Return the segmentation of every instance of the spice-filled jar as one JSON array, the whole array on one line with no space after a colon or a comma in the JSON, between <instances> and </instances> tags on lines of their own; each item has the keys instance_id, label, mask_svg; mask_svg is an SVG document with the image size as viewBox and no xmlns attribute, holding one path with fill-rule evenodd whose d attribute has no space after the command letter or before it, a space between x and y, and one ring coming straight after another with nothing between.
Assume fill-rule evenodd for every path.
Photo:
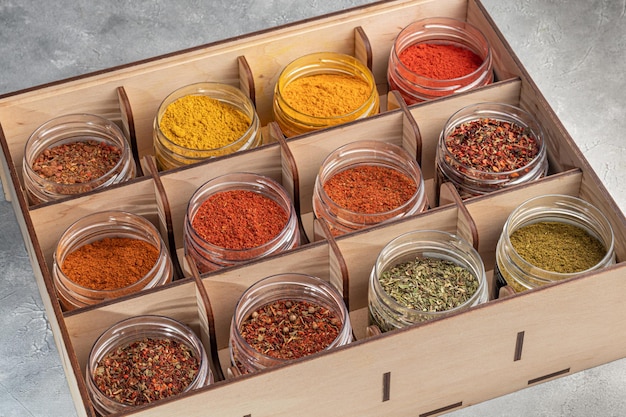
<instances>
[{"instance_id":1,"label":"spice-filled jar","mask_svg":"<svg viewBox=\"0 0 626 417\"><path fill-rule=\"evenodd\" d=\"M548 170L547 150L542 128L536 119L528 112L518 107L503 103L491 103L487 102L469 105L459 110L449 118L441 132L436 152L436 160L437 174L442 182L449 181L455 186L463 198L486 194L510 186L536 180L546 175Z\"/></svg>"},{"instance_id":2,"label":"spice-filled jar","mask_svg":"<svg viewBox=\"0 0 626 417\"><path fill-rule=\"evenodd\" d=\"M85 215L68 227L60 238L53 256L53 265L52 269L53 281L61 304L67 311L99 303L104 300L115 298L171 282L173 275L173 266L164 242L155 226L143 217L129 212L111 210Z\"/></svg>"},{"instance_id":3,"label":"spice-filled jar","mask_svg":"<svg viewBox=\"0 0 626 417\"><path fill-rule=\"evenodd\" d=\"M284 273L265 278L250 286L242 295L236 304L235 311L231 324L229 345L232 364L243 374L256 371L320 352L348 344L352 341L352 328L348 311L340 294L331 284L317 277L296 273Z\"/></svg>"},{"instance_id":4,"label":"spice-filled jar","mask_svg":"<svg viewBox=\"0 0 626 417\"><path fill-rule=\"evenodd\" d=\"M188 85L176 90L166 97L160 105L154 121L154 142L155 156L159 169L164 170L192 164L210 158L254 148L262 144L261 124L253 103L240 89L226 84L211 82L205 82Z\"/></svg>"},{"instance_id":5,"label":"spice-filled jar","mask_svg":"<svg viewBox=\"0 0 626 417\"><path fill-rule=\"evenodd\" d=\"M51 201L105 187L128 180L136 176L135 165L130 146L122 131L116 124L109 120L94 114L68 114L51 119L39 126L30 136L25 145L22 169L25 188L30 204L36 204Z\"/></svg>"},{"instance_id":6,"label":"spice-filled jar","mask_svg":"<svg viewBox=\"0 0 626 417\"><path fill-rule=\"evenodd\" d=\"M369 68L356 58L345 54L330 52L320 52L303 56L288 64L282 71L275 86L273 104L274 118L285 136L289 137L356 120L378 113L380 105L380 101L374 77Z\"/></svg>"},{"instance_id":7,"label":"spice-filled jar","mask_svg":"<svg viewBox=\"0 0 626 417\"><path fill-rule=\"evenodd\" d=\"M400 235L388 243L380 252L370 274L368 290L368 303L370 322L384 332L458 312L488 301L488 285L483 262L477 251L465 240L455 235L443 231L433 230L417 230Z\"/></svg>"},{"instance_id":8,"label":"spice-filled jar","mask_svg":"<svg viewBox=\"0 0 626 417\"><path fill-rule=\"evenodd\" d=\"M483 33L473 25L467 22L447 17L434 17L416 21L402 29L395 40L390 53L387 75L390 90L397 90L408 105L469 90L492 83L493 81L493 59L490 45Z\"/></svg>"},{"instance_id":9,"label":"spice-filled jar","mask_svg":"<svg viewBox=\"0 0 626 417\"><path fill-rule=\"evenodd\" d=\"M398 145L380 141L362 140L349 143L338 148L326 157L315 180L312 205L316 217L327 221L334 235L340 235L386 221L396 219L424 211L428 206L424 188L424 182L420 167L414 157Z\"/></svg>"},{"instance_id":10,"label":"spice-filled jar","mask_svg":"<svg viewBox=\"0 0 626 417\"><path fill-rule=\"evenodd\" d=\"M133 407L157 401L212 384L213 378L206 352L199 337L185 324L169 317L156 315L142 315L125 319L113 325L100 335L94 344L89 354L86 370L86 385L96 411L102 415L131 411Z\"/></svg>"},{"instance_id":11,"label":"spice-filled jar","mask_svg":"<svg viewBox=\"0 0 626 417\"><path fill-rule=\"evenodd\" d=\"M299 245L300 237L297 214L294 207L285 189L273 179L259 174L243 172L236 172L222 175L208 181L196 190L189 202L184 222L183 236L185 253L193 259L200 273L216 270L220 268L241 264L259 258L291 249Z\"/></svg>"},{"instance_id":12,"label":"spice-filled jar","mask_svg":"<svg viewBox=\"0 0 626 417\"><path fill-rule=\"evenodd\" d=\"M508 285L516 292L520 292L569 278L584 273L598 270L615 263L614 234L609 221L600 210L583 199L567 195L549 194L529 199L512 211L504 225L496 247L496 263L494 271L498 287Z\"/></svg>"}]
</instances>

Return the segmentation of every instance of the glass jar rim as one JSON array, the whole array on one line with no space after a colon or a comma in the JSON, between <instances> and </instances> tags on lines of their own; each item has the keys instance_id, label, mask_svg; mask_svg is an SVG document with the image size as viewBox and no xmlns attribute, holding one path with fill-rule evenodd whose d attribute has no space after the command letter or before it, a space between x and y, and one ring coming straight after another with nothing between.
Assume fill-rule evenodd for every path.
<instances>
[{"instance_id":1,"label":"glass jar rim","mask_svg":"<svg viewBox=\"0 0 626 417\"><path fill-rule=\"evenodd\" d=\"M322 162L316 181L321 199L332 208L332 212L343 217L342 213L348 216L356 216L366 219L374 219L370 222L364 221L365 224L376 223L375 219L379 217L399 214L405 212L407 207L414 205L416 201L424 200L425 194L421 169L418 163L404 148L389 142L370 140L357 140L341 146L332 151ZM364 213L348 209L336 203L326 192L324 188L325 183L335 175L358 165L376 166L392 169L408 177L416 185L416 190L410 198L399 206L385 212L369 213ZM329 166L330 162L344 160L349 157L351 152L355 154L372 150L377 153L371 157L356 160L348 166L344 166L336 170ZM383 156L387 155L402 158L406 164L395 164ZM322 172L326 168L330 168L330 174L322 178Z\"/></svg>"},{"instance_id":2,"label":"glass jar rim","mask_svg":"<svg viewBox=\"0 0 626 417\"><path fill-rule=\"evenodd\" d=\"M489 177L495 182L499 182L499 177L520 176L541 161L547 157L547 147L544 137L543 129L536 118L529 112L515 105L497 102L480 102L465 106L453 113L446 121L440 135L439 149L443 152L444 157L454 161L454 165L462 168L465 176L472 178L478 178L489 184ZM477 169L461 162L448 149L445 142L450 132L461 125L469 122L482 120L486 118L492 118L496 120L515 123L529 131L537 143L538 148L537 155L525 165L514 170L495 172ZM471 114L464 114L471 111Z\"/></svg>"},{"instance_id":3,"label":"glass jar rim","mask_svg":"<svg viewBox=\"0 0 626 417\"><path fill-rule=\"evenodd\" d=\"M323 306L331 309L340 316L342 322L337 336L328 346L317 353L333 348L336 343L340 341L344 332L351 329L351 322L350 317L342 297L333 285L318 277L309 274L288 272L268 276L256 282L247 288L237 301L234 312L240 312L246 297L253 297L255 293L272 287L276 287L269 299L258 305L261 307L274 301L285 299L305 301L311 302L313 295L324 295L324 301L334 300L334 305L324 304ZM262 357L278 363L287 363L293 361L293 359L278 358L267 355L254 349L241 334L237 320L237 314L233 314L231 325L240 337L240 342L248 349L255 352ZM302 294L297 296L291 295L283 296L279 293L281 289L285 290L289 284L294 288L300 288L304 290ZM250 303L240 317L242 322L252 312L251 308L256 304ZM280 280L284 278L295 278L303 282L290 281L286 284ZM312 300L314 304L323 305L317 300Z\"/></svg>"},{"instance_id":4,"label":"glass jar rim","mask_svg":"<svg viewBox=\"0 0 626 417\"><path fill-rule=\"evenodd\" d=\"M107 224L109 223L106 221L93 224L90 221L106 215L110 221L116 218L127 218L139 223L149 231L159 238L156 246L153 242L146 239L145 241L154 245L159 252L159 258L164 255L167 256L167 250L158 230L152 223L143 217L128 211L118 210L107 210L88 214L75 221L64 232L58 241L61 242L70 235L79 230L92 229L98 225ZM87 292L96 293L104 298L112 298L134 292L145 287L148 278L152 276L160 267L158 259L145 276L140 278L139 280L127 286L108 290L101 290L95 289L81 285L70 279L61 269L64 259L59 259L58 244L53 254L53 260L58 265L59 279L59 284L63 285L66 290L74 290L78 289L82 292ZM126 221L125 225L117 224L118 228L109 227L106 231L107 234L115 234L119 231L130 230Z\"/></svg>"},{"instance_id":5,"label":"glass jar rim","mask_svg":"<svg viewBox=\"0 0 626 417\"><path fill-rule=\"evenodd\" d=\"M295 209L283 186L275 180L268 176L250 172L232 172L215 177L207 181L196 190L189 200L185 216L185 223L190 226L186 229L191 235L192 239L201 241L208 251L226 251L232 254L245 253L251 251L258 251L273 247L284 238L282 232L298 221ZM282 201L271 196L265 195L263 197L269 198L280 206L285 212L287 219L283 228L278 234L259 246L241 249L234 249L218 246L203 239L191 224L197 213L197 209L210 197L222 192L239 190L248 185L253 185L258 186L259 190L263 189L267 189L281 197ZM194 210L193 203L202 195L202 200L198 201ZM211 191L213 189L224 186L228 188ZM257 191L248 190L253 192Z\"/></svg>"},{"instance_id":6,"label":"glass jar rim","mask_svg":"<svg viewBox=\"0 0 626 417\"><path fill-rule=\"evenodd\" d=\"M468 79L472 79L490 67L492 59L492 54L489 41L479 28L467 21L449 17L430 17L417 20L402 29L394 41L394 46L391 51L398 65L402 68L403 72L409 74L419 84L429 85L429 87L436 90L439 84L447 91L451 89L450 82L457 82L459 88L466 84ZM444 79L431 78L414 72L399 59L399 54L408 47L422 43L433 43L457 45L465 45L460 41L463 37L472 39L472 51L482 59L481 65L473 71L460 77ZM396 48L397 42L405 36L422 36L419 41L410 43L397 52ZM449 34L442 34L438 32L431 33L431 29L450 30L455 31L456 37ZM486 46L484 51L476 51L474 44L478 42ZM415 32L415 28L423 27L423 31Z\"/></svg>"},{"instance_id":7,"label":"glass jar rim","mask_svg":"<svg viewBox=\"0 0 626 417\"><path fill-rule=\"evenodd\" d=\"M546 284L580 275L595 270L601 265L607 264L614 255L614 233L606 216L596 206L581 198L564 194L544 194L526 200L512 211L504 224L502 238L505 244L510 250L510 256L515 259L515 264L520 268L526 271L531 270L538 271L555 279L547 278L534 274L532 280ZM567 220L561 219L552 221L574 225L588 232L588 226L583 224L587 221L581 218L571 209L577 209L584 213L592 213L610 235L610 241L606 242L602 236L596 236L605 246L606 253L599 262L586 270L569 273L565 273L547 270L539 267L529 262L521 256L513 246L510 240L510 236L513 232L521 227L551 218L556 214L567 216ZM534 207L532 211L525 211L539 201L550 199L554 206L550 207L544 206ZM512 223L520 214L526 214L518 222ZM546 208L552 211L545 214ZM522 276L522 282L526 283Z\"/></svg>"},{"instance_id":8,"label":"glass jar rim","mask_svg":"<svg viewBox=\"0 0 626 417\"><path fill-rule=\"evenodd\" d=\"M487 286L486 273L482 259L476 249L465 239L453 233L432 229L423 229L406 232L396 237L387 243L380 252L375 262L370 275L370 283L379 296L384 294L384 303L396 311L409 311L413 313L435 317L442 317L460 311L480 299ZM431 251L444 249L444 245L450 245L451 249L460 249L465 255L470 255L477 261L475 266L470 262L465 262L463 266L478 280L478 287L471 297L463 303L450 309L439 311L423 311L407 307L400 303L383 289L378 278L388 267L396 264L398 256L389 260L384 265L380 265L381 258L391 249L398 249L397 244L408 238L422 236L427 237L431 240L420 240L421 244L434 242L433 237L440 239L441 247L430 247ZM420 251L422 247L414 247L416 242L412 242L413 248L406 248L399 255L405 255ZM450 259L437 253L428 256L440 259ZM402 246L410 246L407 242ZM458 260L451 261L459 264Z\"/></svg>"},{"instance_id":9,"label":"glass jar rim","mask_svg":"<svg viewBox=\"0 0 626 417\"><path fill-rule=\"evenodd\" d=\"M186 392L197 387L198 384L211 383L213 378L209 363L209 359L201 340L189 326L181 321L164 315L154 314L146 314L126 318L119 321L110 326L97 337L89 353L85 372L87 380L100 395L106 396L95 384L93 377L95 366L100 359L118 346L122 346L143 337L151 337L155 336L173 338L184 344L193 351L198 360L198 372L190 383L182 392ZM107 401L123 407L129 407L128 405L118 402L107 396ZM137 326L149 326L149 329L137 329ZM206 373L200 371L206 368Z\"/></svg>"},{"instance_id":10,"label":"glass jar rim","mask_svg":"<svg viewBox=\"0 0 626 417\"><path fill-rule=\"evenodd\" d=\"M112 121L102 116L90 113L71 113L58 116L48 120L36 128L30 135L25 144L23 168L31 175L36 176L38 183L48 186L62 186L67 189L89 187L100 182L118 171L122 165L126 164L127 159L132 157L129 143L121 129ZM91 140L112 145L119 147L122 153L118 162L109 170L101 176L89 181L72 184L65 184L43 178L36 174L32 167L33 160L42 153L45 149L49 149L51 146L40 146L36 148L37 152L31 153L26 151L33 142L40 137L39 135L47 130L52 126L61 122L65 125L71 124L75 128L82 126L95 126L98 122L113 134L113 136L106 136L101 132L95 132L91 131L87 133L88 139L74 139L83 135L79 132L68 135L56 140L52 146L66 143L76 143ZM94 187L94 189L107 185L109 181L105 182ZM55 131L64 129L64 127L55 127ZM71 195L75 193L65 193L63 194ZM114 174L111 179L115 178ZM118 143L115 139L119 139Z\"/></svg>"},{"instance_id":11,"label":"glass jar rim","mask_svg":"<svg viewBox=\"0 0 626 417\"><path fill-rule=\"evenodd\" d=\"M280 74L275 87L276 95L280 99L281 105L287 107L290 113L307 120L307 123L314 125L313 121L319 121L319 127L326 127L344 119L351 119L360 114L369 107L370 103L378 94L374 77L370 69L354 56L336 52L314 52L297 58L284 67ZM366 100L356 109L341 115L327 117L321 116L316 116L304 113L296 109L285 100L283 90L291 81L311 75L327 74L330 73L337 73L355 76L367 82L371 89L370 94ZM315 72L296 75L286 81L285 79L286 75L299 68L302 70L307 69L320 68ZM327 68L319 65L325 63L330 63L341 64L342 68ZM313 60L315 63L304 66L301 65L309 60Z\"/></svg>"},{"instance_id":12,"label":"glass jar rim","mask_svg":"<svg viewBox=\"0 0 626 417\"><path fill-rule=\"evenodd\" d=\"M203 153L212 154L235 147L250 140L253 132L259 129L260 122L253 101L239 89L229 84L217 82L199 82L183 86L169 93L160 103L154 121L154 128L172 151L176 153L181 153L189 151L197 152L200 156L184 156L190 159L204 160L207 156L202 156ZM185 96L207 96L220 102L230 105L243 112L246 116L250 117L250 124L244 133L236 140L224 146L213 148L194 148L182 146L174 142L161 130L160 125L161 118L168 105ZM213 97L212 93L220 90L225 90L235 98L242 100L246 108L235 103L218 98ZM189 93L183 94L188 89Z\"/></svg>"}]
</instances>

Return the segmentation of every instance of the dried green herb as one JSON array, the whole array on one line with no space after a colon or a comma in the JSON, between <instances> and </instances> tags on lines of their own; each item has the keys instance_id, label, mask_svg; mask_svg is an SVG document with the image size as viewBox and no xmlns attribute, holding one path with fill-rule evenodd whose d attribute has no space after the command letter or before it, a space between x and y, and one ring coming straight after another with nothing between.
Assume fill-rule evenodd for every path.
<instances>
[{"instance_id":1,"label":"dried green herb","mask_svg":"<svg viewBox=\"0 0 626 417\"><path fill-rule=\"evenodd\" d=\"M397 264L380 275L379 281L384 291L400 304L405 307L424 312L437 312L449 310L464 304L476 293L479 284L477 278L470 270L451 261L437 258L425 257Z\"/></svg>"},{"instance_id":2,"label":"dried green herb","mask_svg":"<svg viewBox=\"0 0 626 417\"><path fill-rule=\"evenodd\" d=\"M561 222L538 222L521 227L513 232L509 238L514 249L521 257L531 264L545 270L560 273L574 273L586 270L598 264L606 254L607 250L599 240L580 227L572 224Z\"/></svg>"}]
</instances>

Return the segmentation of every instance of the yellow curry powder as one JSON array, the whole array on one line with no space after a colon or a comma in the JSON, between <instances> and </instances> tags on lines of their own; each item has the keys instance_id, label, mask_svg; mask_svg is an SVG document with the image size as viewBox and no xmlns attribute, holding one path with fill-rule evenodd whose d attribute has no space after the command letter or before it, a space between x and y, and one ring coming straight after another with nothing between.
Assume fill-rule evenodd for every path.
<instances>
[{"instance_id":1,"label":"yellow curry powder","mask_svg":"<svg viewBox=\"0 0 626 417\"><path fill-rule=\"evenodd\" d=\"M206 150L215 149L230 145L242 137L251 124L251 119L240 110L231 105L204 95L188 95L180 98L168 105L161 119L159 126L164 135L172 142L182 147L199 150Z\"/></svg>"},{"instance_id":2,"label":"yellow curry powder","mask_svg":"<svg viewBox=\"0 0 626 417\"><path fill-rule=\"evenodd\" d=\"M366 81L355 76L340 74L317 74L296 79L285 86L283 96L288 105L300 113L315 117L326 118L343 116L356 110L366 102L371 94L371 88Z\"/></svg>"}]
</instances>

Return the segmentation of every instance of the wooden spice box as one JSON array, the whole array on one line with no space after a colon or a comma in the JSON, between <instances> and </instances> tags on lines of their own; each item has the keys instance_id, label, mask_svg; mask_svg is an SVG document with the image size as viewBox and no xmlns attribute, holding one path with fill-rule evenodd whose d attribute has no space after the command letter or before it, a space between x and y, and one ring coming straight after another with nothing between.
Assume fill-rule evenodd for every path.
<instances>
[{"instance_id":1,"label":"wooden spice box","mask_svg":"<svg viewBox=\"0 0 626 417\"><path fill-rule=\"evenodd\" d=\"M217 349L225 381L123 415L154 416L422 415L436 415L623 357L626 334L610 331L626 317L621 295L626 288L622 277L626 271L626 220L481 5L477 0L402 0L379 3L185 51L123 67L0 97L0 136L2 148L2 178L7 199L13 203L79 416L95 416L84 382L85 363L92 344L101 332L120 319L141 314L164 314L189 324L202 336L207 350ZM491 301L467 312L381 335L367 333L367 280L376 255L389 240L408 230L428 228L458 233L474 243L484 261L490 279ZM234 377L228 373L228 331L235 303L245 288L263 277L283 272L302 272L329 280L342 290L350 310L357 341L347 346L252 375ZM187 202L197 187L217 175L242 170L269 175L282 183L291 194L311 242L289 252L199 277L182 254L182 225ZM599 207L609 219L616 235L617 264L605 270L495 301L492 275L496 243L508 214L527 198L550 193L576 195ZM88 213L115 208L143 215L159 226L180 269L178 279L167 286L70 312L61 311L51 279L52 255L58 239L69 224ZM438 136L448 116L467 104L492 100L518 105L537 116L547 135L550 175L536 182L462 201L446 183L439 189L433 160ZM312 217L311 200L314 179L323 157L339 146L361 138L394 142L415 154L422 167L431 208L419 215L333 239ZM136 156L144 175L108 189L37 206L27 205L21 173L23 147L32 130L54 116L74 112L96 113L119 123L136 146ZM206 79L238 85L255 100L267 144L260 148L161 173L152 168L152 122L160 101L177 87ZM397 33L412 21L433 15L466 19L486 33L494 52L495 83L477 90L409 107L386 89L387 56ZM378 116L283 141L271 114L272 89L282 67L301 55L324 50L354 54L372 67L384 107Z\"/></svg>"}]
</instances>

